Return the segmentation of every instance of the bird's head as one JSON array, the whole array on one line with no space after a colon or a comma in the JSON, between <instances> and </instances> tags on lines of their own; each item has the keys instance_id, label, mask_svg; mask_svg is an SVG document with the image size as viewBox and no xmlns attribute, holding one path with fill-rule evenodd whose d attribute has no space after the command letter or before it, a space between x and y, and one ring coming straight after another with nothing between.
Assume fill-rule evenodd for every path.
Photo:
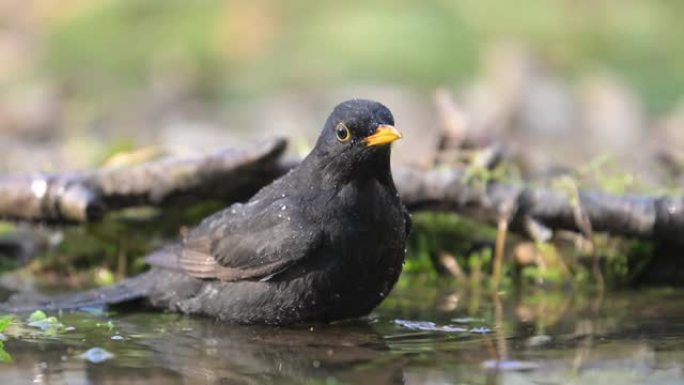
<instances>
[{"instance_id":1,"label":"bird's head","mask_svg":"<svg viewBox=\"0 0 684 385\"><path fill-rule=\"evenodd\" d=\"M351 174L358 175L389 174L390 144L403 136L394 128L394 119L389 109L379 102L361 99L353 99L341 103L335 107L326 122L312 153L316 158L319 164L330 172L334 172L343 178Z\"/></svg>"}]
</instances>

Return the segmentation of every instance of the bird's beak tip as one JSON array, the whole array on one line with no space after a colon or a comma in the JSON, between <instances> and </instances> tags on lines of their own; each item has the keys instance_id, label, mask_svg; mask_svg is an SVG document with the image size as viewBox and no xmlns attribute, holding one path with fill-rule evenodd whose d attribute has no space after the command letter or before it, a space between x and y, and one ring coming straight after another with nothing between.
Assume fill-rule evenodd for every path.
<instances>
[{"instance_id":1,"label":"bird's beak tip","mask_svg":"<svg viewBox=\"0 0 684 385\"><path fill-rule=\"evenodd\" d=\"M384 124L383 125L379 125L374 133L364 139L365 142L368 147L389 144L393 142L402 138L402 134L393 126Z\"/></svg>"}]
</instances>

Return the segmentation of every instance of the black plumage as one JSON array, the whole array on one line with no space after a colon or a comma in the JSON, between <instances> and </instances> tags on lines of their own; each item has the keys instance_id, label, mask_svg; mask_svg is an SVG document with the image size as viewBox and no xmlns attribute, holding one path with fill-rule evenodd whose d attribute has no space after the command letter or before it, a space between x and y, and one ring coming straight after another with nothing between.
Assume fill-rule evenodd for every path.
<instances>
[{"instance_id":1,"label":"black plumage","mask_svg":"<svg viewBox=\"0 0 684 385\"><path fill-rule=\"evenodd\" d=\"M329 321L360 316L368 313L383 300L399 277L404 259L406 238L410 229L410 219L398 196L390 170L390 143L399 138L390 110L378 102L355 99L339 104L327 120L312 152L294 169L264 188L244 204L235 204L206 218L177 244L147 256L151 271L111 287L51 300L40 307L67 309L106 303L117 303L143 297L154 306L183 312L210 315L229 322L280 324L309 321Z\"/></svg>"}]
</instances>

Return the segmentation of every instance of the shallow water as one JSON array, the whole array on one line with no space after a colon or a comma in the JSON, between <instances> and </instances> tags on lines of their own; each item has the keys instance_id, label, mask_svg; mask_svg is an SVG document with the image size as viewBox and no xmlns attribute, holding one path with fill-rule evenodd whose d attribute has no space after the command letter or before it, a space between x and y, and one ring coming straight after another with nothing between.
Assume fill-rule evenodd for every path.
<instances>
[{"instance_id":1,"label":"shallow water","mask_svg":"<svg viewBox=\"0 0 684 385\"><path fill-rule=\"evenodd\" d=\"M224 325L208 319L147 312L110 314L86 313L63 314L57 318L70 329L51 336L40 332L9 335L3 347L14 362L0 364L0 384L177 384L214 383L231 384L568 384L684 384L684 294L681 290L657 289L611 293L604 295L539 290L532 292L492 296L432 282L413 282L397 288L382 306L367 319L330 325L310 325L293 328L246 327Z\"/></svg>"}]
</instances>

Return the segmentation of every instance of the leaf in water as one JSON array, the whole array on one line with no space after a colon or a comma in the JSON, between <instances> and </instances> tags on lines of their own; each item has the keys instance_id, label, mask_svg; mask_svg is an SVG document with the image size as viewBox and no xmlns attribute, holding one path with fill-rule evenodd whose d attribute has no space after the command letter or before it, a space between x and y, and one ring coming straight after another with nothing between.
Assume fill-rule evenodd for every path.
<instances>
[{"instance_id":1,"label":"leaf in water","mask_svg":"<svg viewBox=\"0 0 684 385\"><path fill-rule=\"evenodd\" d=\"M101 363L110 359L114 357L114 354L102 348L96 347L90 349L79 356L79 357L92 363Z\"/></svg>"},{"instance_id":2,"label":"leaf in water","mask_svg":"<svg viewBox=\"0 0 684 385\"><path fill-rule=\"evenodd\" d=\"M30 323L31 322L42 321L46 319L47 317L46 313L41 310L35 310L29 317L27 321Z\"/></svg>"},{"instance_id":3,"label":"leaf in water","mask_svg":"<svg viewBox=\"0 0 684 385\"><path fill-rule=\"evenodd\" d=\"M8 316L4 316L0 317L0 332L3 332L9 325L13 321L14 317L10 315L6 315Z\"/></svg>"},{"instance_id":4,"label":"leaf in water","mask_svg":"<svg viewBox=\"0 0 684 385\"><path fill-rule=\"evenodd\" d=\"M0 342L0 362L8 363L13 362L13 358L12 357L8 352L4 350L4 344L1 340Z\"/></svg>"},{"instance_id":5,"label":"leaf in water","mask_svg":"<svg viewBox=\"0 0 684 385\"><path fill-rule=\"evenodd\" d=\"M55 332L59 330L63 329L64 325L55 317L50 317L39 320L31 321L27 325L31 327L39 328L43 331L50 332Z\"/></svg>"}]
</instances>

